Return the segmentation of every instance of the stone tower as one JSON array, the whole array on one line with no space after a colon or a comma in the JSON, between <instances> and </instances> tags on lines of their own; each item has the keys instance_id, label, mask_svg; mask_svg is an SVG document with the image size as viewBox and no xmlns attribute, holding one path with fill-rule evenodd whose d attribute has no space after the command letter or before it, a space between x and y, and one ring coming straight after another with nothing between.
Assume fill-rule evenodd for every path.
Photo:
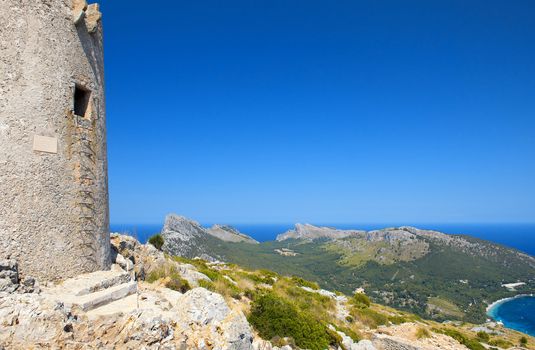
<instances>
[{"instance_id":1,"label":"stone tower","mask_svg":"<svg viewBox=\"0 0 535 350\"><path fill-rule=\"evenodd\" d=\"M98 4L87 5L85 0L1 0L0 5L0 259L7 258L17 260L21 276L33 276L45 280L59 280L81 273L110 268L109 219L102 34Z\"/></svg>"}]
</instances>

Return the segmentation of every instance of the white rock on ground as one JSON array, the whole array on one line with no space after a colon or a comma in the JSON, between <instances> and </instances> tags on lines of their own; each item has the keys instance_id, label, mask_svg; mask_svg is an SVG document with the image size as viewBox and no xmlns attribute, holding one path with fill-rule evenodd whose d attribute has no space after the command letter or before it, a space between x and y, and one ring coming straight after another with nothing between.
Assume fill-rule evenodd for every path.
<instances>
[{"instance_id":1,"label":"white rock on ground","mask_svg":"<svg viewBox=\"0 0 535 350\"><path fill-rule=\"evenodd\" d=\"M361 340L357 342L355 342L352 338L348 336L344 333L340 331L337 331L332 325L328 325L331 330L336 331L338 335L342 338L342 344L346 350L377 350L377 348L373 345L371 341L367 340Z\"/></svg>"},{"instance_id":2,"label":"white rock on ground","mask_svg":"<svg viewBox=\"0 0 535 350\"><path fill-rule=\"evenodd\" d=\"M184 294L159 286L131 280L129 261L136 262L133 271L139 276L165 266L172 266L193 286L201 279L210 279L197 271L193 265L182 264L166 258L163 254L150 245L142 245L130 236L112 235L115 253L114 261L120 263L108 271L99 271L78 276L56 285L45 286L40 294L36 293L0 292L0 349L49 349L188 349L211 350L252 350L254 337L244 314L239 310L231 310L222 296L202 288L195 288ZM26 290L36 285L29 280ZM11 268L13 263L3 264Z\"/></svg>"},{"instance_id":3,"label":"white rock on ground","mask_svg":"<svg viewBox=\"0 0 535 350\"><path fill-rule=\"evenodd\" d=\"M196 288L187 292L180 298L177 312L178 316L178 322L184 329L188 326L199 334L201 334L208 339L214 339L210 344L206 344L208 350L209 346L217 349L224 349L225 344L232 344L232 349L252 349L253 335L250 327L243 313L236 311L230 309L221 295L209 291L203 288ZM203 343L195 344L202 349Z\"/></svg>"},{"instance_id":4,"label":"white rock on ground","mask_svg":"<svg viewBox=\"0 0 535 350\"><path fill-rule=\"evenodd\" d=\"M221 296L201 288L194 289L183 295L173 291L160 293L151 286L144 287L142 282L139 298L135 294L89 311L74 310L70 312L60 303L54 303L46 290L41 294L0 293L0 348L13 349L45 348L64 349L181 349L246 350L253 349L252 345L253 335L243 313L231 310Z\"/></svg>"}]
</instances>

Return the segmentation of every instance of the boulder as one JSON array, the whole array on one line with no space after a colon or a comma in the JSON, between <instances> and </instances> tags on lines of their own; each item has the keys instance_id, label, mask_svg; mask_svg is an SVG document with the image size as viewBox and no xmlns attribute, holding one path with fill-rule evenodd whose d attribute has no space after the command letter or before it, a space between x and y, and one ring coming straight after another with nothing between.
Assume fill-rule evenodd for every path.
<instances>
[{"instance_id":1,"label":"boulder","mask_svg":"<svg viewBox=\"0 0 535 350\"><path fill-rule=\"evenodd\" d=\"M250 327L243 313L238 311L234 311L230 309L221 295L209 291L203 288L194 288L183 295L177 305L178 322L184 330L190 329L196 332L188 335L197 340L191 345L204 349L213 348L217 349L240 350L252 350L253 335ZM212 339L210 347L203 340L203 339Z\"/></svg>"},{"instance_id":2,"label":"boulder","mask_svg":"<svg viewBox=\"0 0 535 350\"><path fill-rule=\"evenodd\" d=\"M9 259L5 259L0 261L0 292L6 292L11 293L17 290L19 282L18 268L17 261Z\"/></svg>"},{"instance_id":3,"label":"boulder","mask_svg":"<svg viewBox=\"0 0 535 350\"><path fill-rule=\"evenodd\" d=\"M124 258L121 254L117 254L116 256L115 263L119 265L122 269L128 272L132 271L134 269L134 265L133 262L129 259Z\"/></svg>"}]
</instances>

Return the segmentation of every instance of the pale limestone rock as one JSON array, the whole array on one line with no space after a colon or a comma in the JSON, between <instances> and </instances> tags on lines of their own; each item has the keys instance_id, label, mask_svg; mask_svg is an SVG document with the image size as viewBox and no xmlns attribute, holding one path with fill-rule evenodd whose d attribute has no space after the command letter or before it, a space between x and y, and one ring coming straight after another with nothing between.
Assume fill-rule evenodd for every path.
<instances>
[{"instance_id":1,"label":"pale limestone rock","mask_svg":"<svg viewBox=\"0 0 535 350\"><path fill-rule=\"evenodd\" d=\"M273 350L274 348L271 343L271 342L264 340L258 337L255 337L253 341L253 349L256 350Z\"/></svg>"},{"instance_id":2,"label":"pale limestone rock","mask_svg":"<svg viewBox=\"0 0 535 350\"><path fill-rule=\"evenodd\" d=\"M178 316L178 323L184 328L189 327L199 333L204 337L213 339L212 346L216 349L232 349L239 350L252 349L253 336L249 325L243 313L231 310L221 295L209 291L203 288L196 288L185 293L179 302L179 306L177 312ZM200 342L194 344L202 349L208 345ZM230 344L230 347L226 347L225 344Z\"/></svg>"},{"instance_id":3,"label":"pale limestone rock","mask_svg":"<svg viewBox=\"0 0 535 350\"><path fill-rule=\"evenodd\" d=\"M129 259L124 258L121 254L117 254L117 256L115 260L115 263L119 265L122 269L128 272L132 271L134 269L134 265L132 261Z\"/></svg>"},{"instance_id":4,"label":"pale limestone rock","mask_svg":"<svg viewBox=\"0 0 535 350\"><path fill-rule=\"evenodd\" d=\"M340 331L338 331L331 325L327 326L333 331L336 331L338 335L342 338L342 344L346 350L377 350L377 348L373 345L371 341L367 340L362 340L358 342L355 342L352 338L348 336L344 333Z\"/></svg>"},{"instance_id":5,"label":"pale limestone rock","mask_svg":"<svg viewBox=\"0 0 535 350\"><path fill-rule=\"evenodd\" d=\"M99 9L99 5L96 3L92 4L91 4L87 7L86 14L86 25L89 33L94 33L98 28L102 15Z\"/></svg>"},{"instance_id":6,"label":"pale limestone rock","mask_svg":"<svg viewBox=\"0 0 535 350\"><path fill-rule=\"evenodd\" d=\"M0 293L0 348L16 349L37 348L72 349L190 349L233 350L252 350L252 333L243 313L231 310L221 296L201 288L195 289L184 295L166 288L150 285L150 288L142 288L140 296L132 295L87 312L79 309L68 311L63 304L55 301L49 297L54 288L45 287L42 294Z\"/></svg>"},{"instance_id":7,"label":"pale limestone rock","mask_svg":"<svg viewBox=\"0 0 535 350\"><path fill-rule=\"evenodd\" d=\"M0 292L7 292L11 293L15 291L19 286L18 266L15 260L5 259L0 261Z\"/></svg>"}]
</instances>

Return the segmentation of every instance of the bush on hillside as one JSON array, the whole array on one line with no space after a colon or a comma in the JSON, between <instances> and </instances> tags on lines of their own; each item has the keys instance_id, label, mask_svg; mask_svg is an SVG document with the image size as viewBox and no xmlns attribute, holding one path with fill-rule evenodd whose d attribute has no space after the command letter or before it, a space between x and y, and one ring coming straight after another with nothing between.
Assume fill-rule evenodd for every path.
<instances>
[{"instance_id":1,"label":"bush on hillside","mask_svg":"<svg viewBox=\"0 0 535 350\"><path fill-rule=\"evenodd\" d=\"M291 279L293 282L300 286L310 288L314 290L318 290L320 289L319 285L315 282L312 282L304 279L300 277L294 276Z\"/></svg>"},{"instance_id":2,"label":"bush on hillside","mask_svg":"<svg viewBox=\"0 0 535 350\"><path fill-rule=\"evenodd\" d=\"M164 240L161 234L155 234L149 238L148 242L153 245L156 249L161 250L162 247L164 243Z\"/></svg>"},{"instance_id":3,"label":"bush on hillside","mask_svg":"<svg viewBox=\"0 0 535 350\"><path fill-rule=\"evenodd\" d=\"M165 287L184 293L192 288L191 287L187 280L183 279L180 274L174 266L164 266L160 268L152 271L151 271L146 278L147 283L153 283L157 281L163 279Z\"/></svg>"},{"instance_id":4,"label":"bush on hillside","mask_svg":"<svg viewBox=\"0 0 535 350\"><path fill-rule=\"evenodd\" d=\"M355 319L367 326L374 329L381 325L387 325L389 321L388 316L373 310L369 308L361 308L355 307L350 310L351 316Z\"/></svg>"},{"instance_id":5,"label":"bush on hillside","mask_svg":"<svg viewBox=\"0 0 535 350\"><path fill-rule=\"evenodd\" d=\"M419 327L416 332L416 338L418 339L429 338L432 336L426 328Z\"/></svg>"},{"instance_id":6,"label":"bush on hillside","mask_svg":"<svg viewBox=\"0 0 535 350\"><path fill-rule=\"evenodd\" d=\"M523 336L520 339L520 345L522 346L526 346L528 342L528 341L527 337Z\"/></svg>"},{"instance_id":7,"label":"bush on hillside","mask_svg":"<svg viewBox=\"0 0 535 350\"><path fill-rule=\"evenodd\" d=\"M514 344L506 340L498 338L494 339L492 339L487 342L489 343L487 344L505 349L507 349L513 347Z\"/></svg>"},{"instance_id":8,"label":"bush on hillside","mask_svg":"<svg viewBox=\"0 0 535 350\"><path fill-rule=\"evenodd\" d=\"M482 345L481 345L477 339L471 339L467 337L467 336L456 330L452 329L436 329L436 328L432 330L437 333L441 333L451 337L452 338L456 340L463 345L472 350L486 350L486 348ZM489 344L492 345L494 344Z\"/></svg>"},{"instance_id":9,"label":"bush on hillside","mask_svg":"<svg viewBox=\"0 0 535 350\"><path fill-rule=\"evenodd\" d=\"M188 281L182 278L176 276L172 276L165 284L166 287L170 289L184 293L191 289L191 287Z\"/></svg>"},{"instance_id":10,"label":"bush on hillside","mask_svg":"<svg viewBox=\"0 0 535 350\"><path fill-rule=\"evenodd\" d=\"M477 337L480 341L487 342L491 339L490 338L489 334L483 331L479 331L478 333L477 331Z\"/></svg>"},{"instance_id":11,"label":"bush on hillside","mask_svg":"<svg viewBox=\"0 0 535 350\"><path fill-rule=\"evenodd\" d=\"M352 301L353 304L358 307L363 308L369 307L371 304L371 302L368 296L362 293L355 293L351 301Z\"/></svg>"},{"instance_id":12,"label":"bush on hillside","mask_svg":"<svg viewBox=\"0 0 535 350\"><path fill-rule=\"evenodd\" d=\"M292 304L270 292L269 292L260 296L253 301L250 314L248 320L258 332L262 338L267 339L291 337L298 347L314 350L322 350L328 348L330 345L338 342L328 330L326 326L318 321L312 316L300 311Z\"/></svg>"}]
</instances>

